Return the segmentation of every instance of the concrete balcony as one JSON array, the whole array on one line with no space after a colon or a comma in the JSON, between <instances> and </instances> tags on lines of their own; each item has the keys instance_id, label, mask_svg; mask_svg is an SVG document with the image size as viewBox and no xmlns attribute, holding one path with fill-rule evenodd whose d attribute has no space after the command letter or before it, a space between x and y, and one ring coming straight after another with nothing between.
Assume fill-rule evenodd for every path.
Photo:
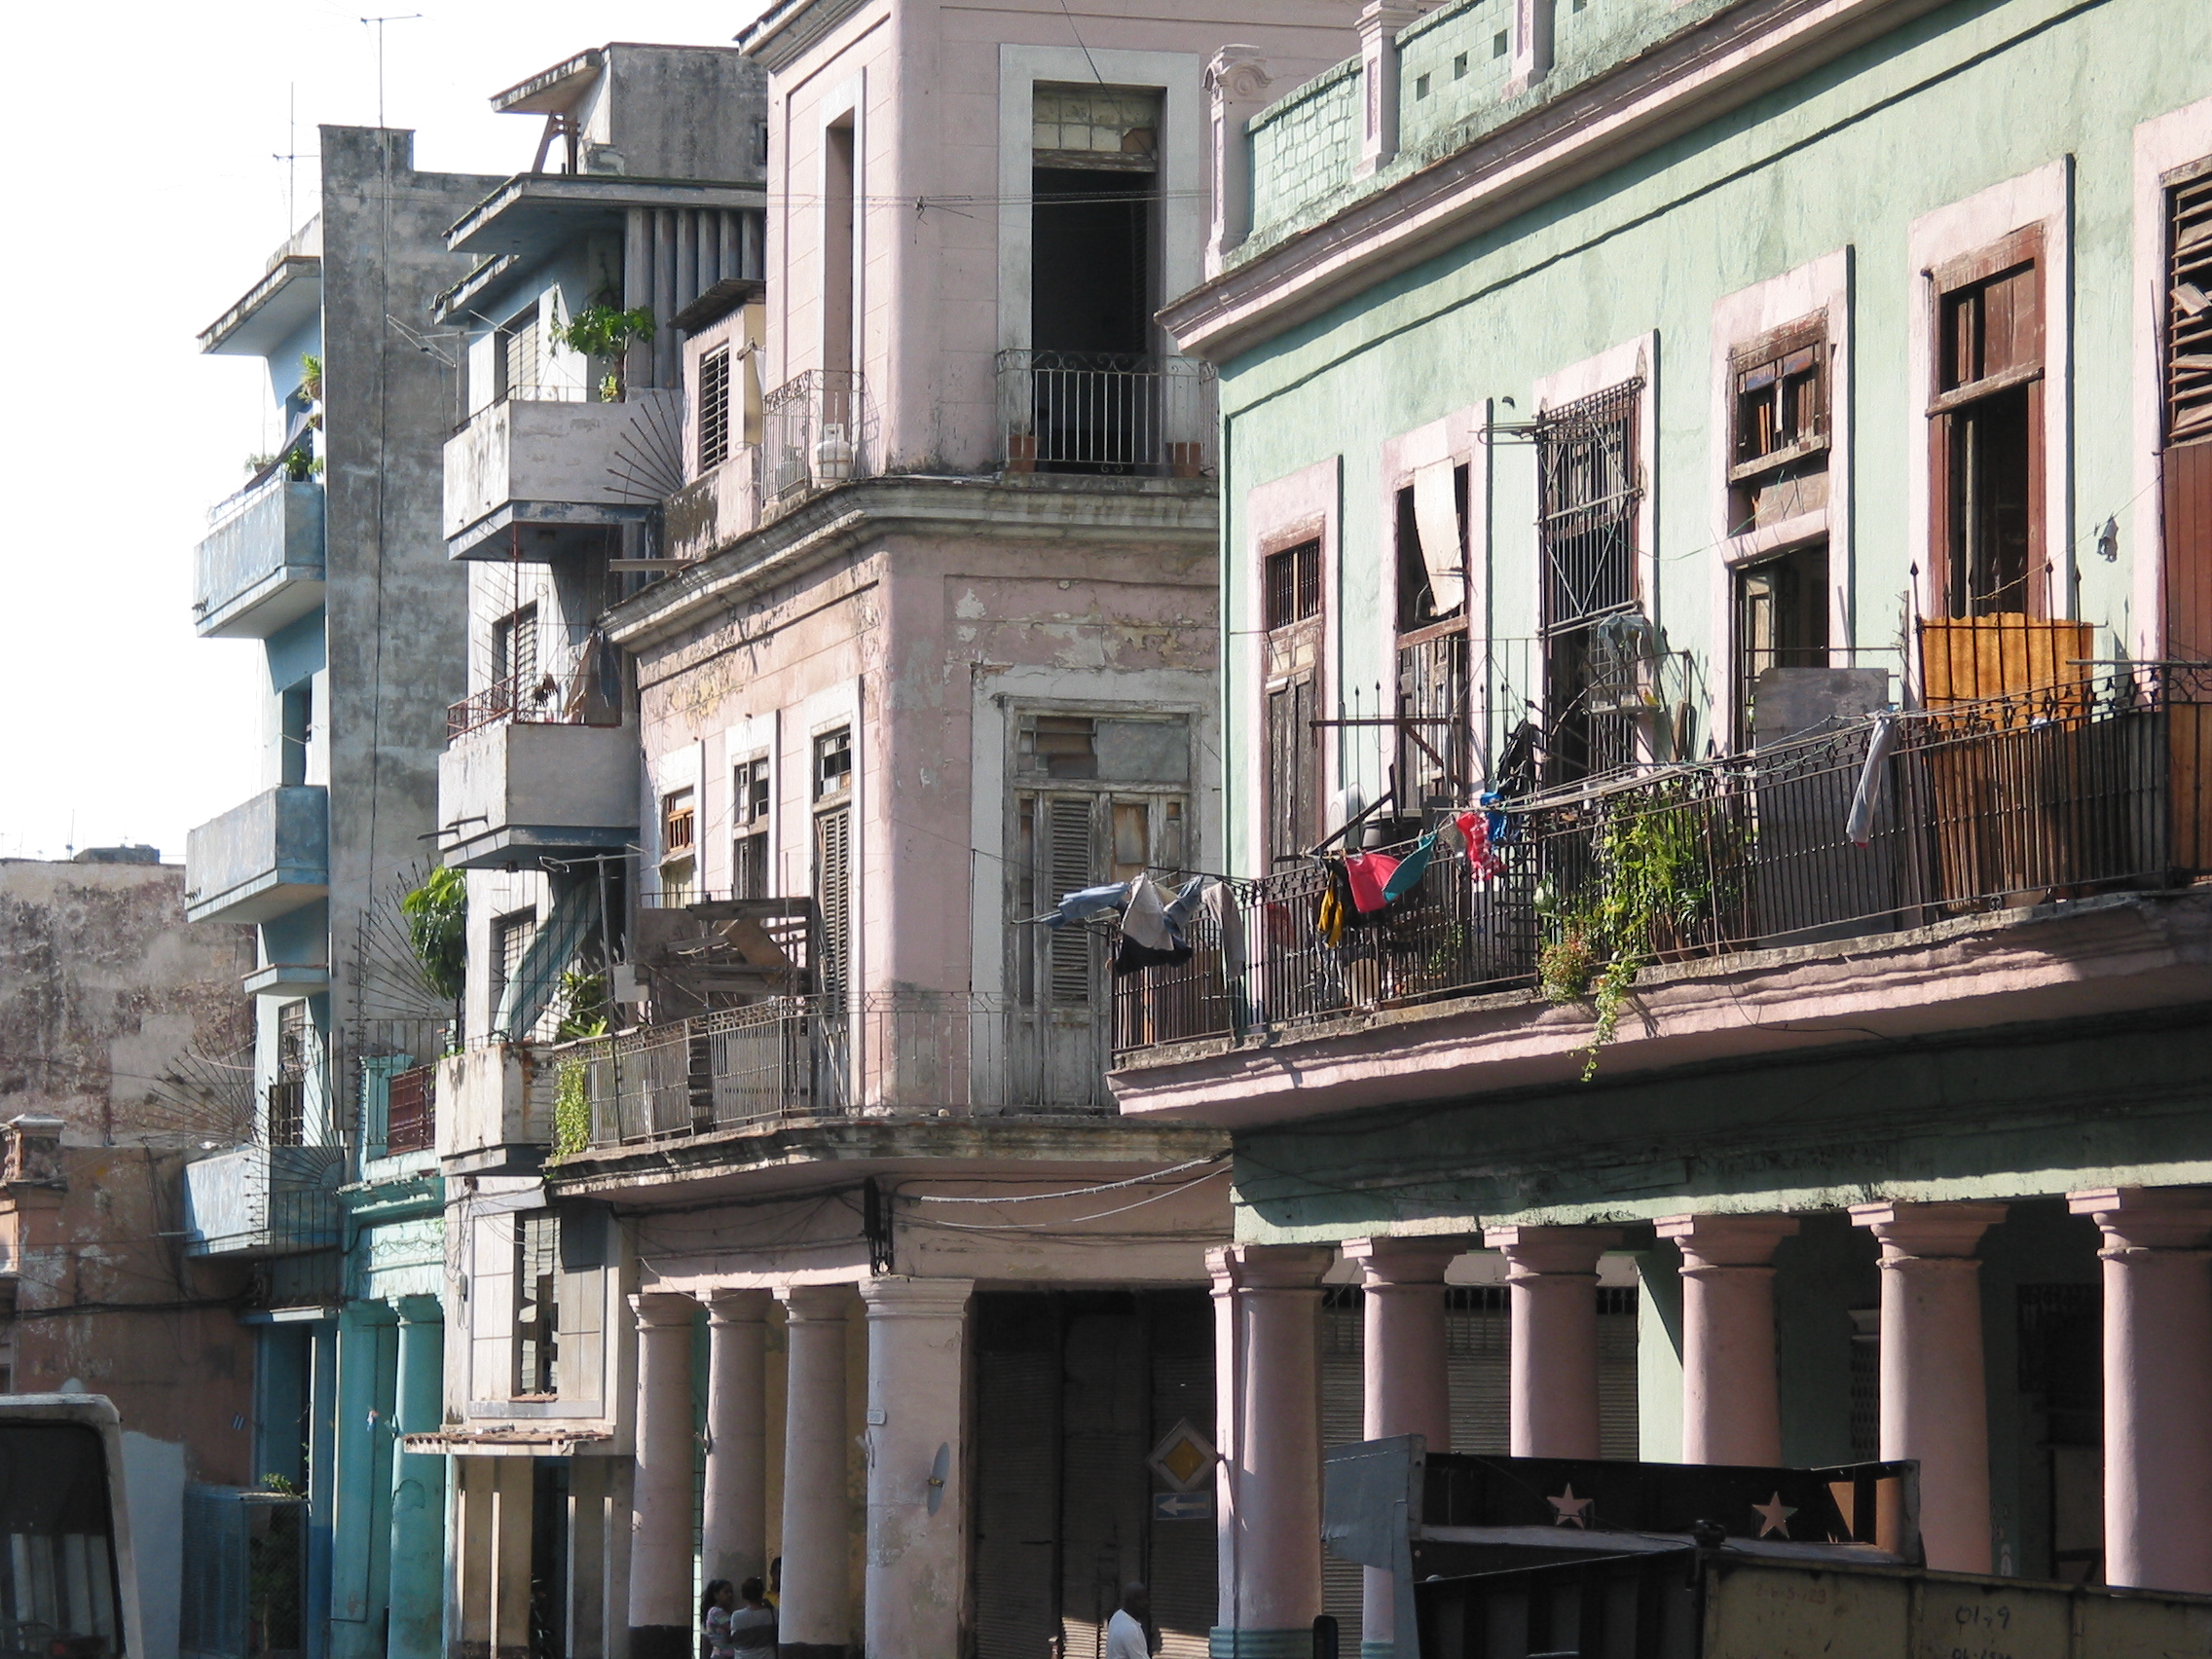
<instances>
[{"instance_id":1,"label":"concrete balcony","mask_svg":"<svg viewBox=\"0 0 2212 1659\"><path fill-rule=\"evenodd\" d=\"M326 789L315 786L285 786L271 790L188 832L185 894L188 921L264 922L328 895L328 812Z\"/></svg>"},{"instance_id":2,"label":"concrete balcony","mask_svg":"<svg viewBox=\"0 0 2212 1659\"><path fill-rule=\"evenodd\" d=\"M669 499L665 510L663 555L674 560L694 562L708 557L759 526L760 506L757 477L758 450L747 446L736 451L727 461L690 482Z\"/></svg>"},{"instance_id":3,"label":"concrete balcony","mask_svg":"<svg viewBox=\"0 0 2212 1659\"><path fill-rule=\"evenodd\" d=\"M623 524L644 522L649 510L682 485L681 399L667 391L640 390L620 404L509 398L478 412L445 446L443 532L453 558L549 560L584 548L604 546Z\"/></svg>"},{"instance_id":4,"label":"concrete balcony","mask_svg":"<svg viewBox=\"0 0 2212 1659\"><path fill-rule=\"evenodd\" d=\"M322 606L324 573L324 491L319 481L294 482L278 475L237 497L220 508L208 535L198 544L195 560L195 626L201 638L265 638Z\"/></svg>"},{"instance_id":5,"label":"concrete balcony","mask_svg":"<svg viewBox=\"0 0 2212 1659\"><path fill-rule=\"evenodd\" d=\"M623 726L503 719L458 734L439 760L440 850L445 863L456 867L498 867L546 853L617 851L636 839L638 750L636 730Z\"/></svg>"},{"instance_id":6,"label":"concrete balcony","mask_svg":"<svg viewBox=\"0 0 2212 1659\"><path fill-rule=\"evenodd\" d=\"M334 1249L342 1243L342 1219L337 1191L345 1176L344 1148L244 1145L195 1161L184 1168L187 1253L204 1257L269 1257Z\"/></svg>"},{"instance_id":7,"label":"concrete balcony","mask_svg":"<svg viewBox=\"0 0 2212 1659\"><path fill-rule=\"evenodd\" d=\"M481 1173L512 1168L535 1168L553 1143L556 1066L543 1046L519 1043L493 1043L445 1057L436 1063L434 1146L439 1158L458 1173Z\"/></svg>"}]
</instances>

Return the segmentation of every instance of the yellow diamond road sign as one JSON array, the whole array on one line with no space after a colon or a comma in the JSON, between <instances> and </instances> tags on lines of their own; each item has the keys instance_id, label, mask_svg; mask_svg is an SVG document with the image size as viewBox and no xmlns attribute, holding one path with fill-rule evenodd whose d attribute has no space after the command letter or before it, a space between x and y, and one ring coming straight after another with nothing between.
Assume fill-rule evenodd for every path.
<instances>
[{"instance_id":1,"label":"yellow diamond road sign","mask_svg":"<svg viewBox=\"0 0 2212 1659\"><path fill-rule=\"evenodd\" d=\"M1185 1419L1179 1421L1153 1451L1148 1460L1149 1464L1172 1490L1178 1493L1195 1492L1209 1479L1217 1455L1210 1442Z\"/></svg>"}]
</instances>

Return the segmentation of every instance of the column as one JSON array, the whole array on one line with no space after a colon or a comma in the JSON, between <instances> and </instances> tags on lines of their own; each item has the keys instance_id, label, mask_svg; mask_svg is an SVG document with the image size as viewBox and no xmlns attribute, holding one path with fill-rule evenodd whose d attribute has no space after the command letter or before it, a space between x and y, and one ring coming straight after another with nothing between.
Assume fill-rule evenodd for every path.
<instances>
[{"instance_id":1,"label":"column","mask_svg":"<svg viewBox=\"0 0 2212 1659\"><path fill-rule=\"evenodd\" d=\"M766 1290L719 1291L710 1298L708 1432L702 1522L702 1577L741 1584L749 1577L765 1575L765 1321L772 1297Z\"/></svg>"},{"instance_id":2,"label":"column","mask_svg":"<svg viewBox=\"0 0 2212 1659\"><path fill-rule=\"evenodd\" d=\"M777 1293L787 1312L787 1412L782 1536L783 1581L779 1635L781 1659L844 1659L850 1637L847 1522L846 1314L852 1289L841 1285L791 1286Z\"/></svg>"},{"instance_id":3,"label":"column","mask_svg":"<svg viewBox=\"0 0 2212 1659\"><path fill-rule=\"evenodd\" d=\"M492 1476L492 1575L490 1604L492 1659L532 1659L531 1615L534 1590L533 1566L535 1523L534 1460L529 1455L507 1455L488 1458Z\"/></svg>"},{"instance_id":4,"label":"column","mask_svg":"<svg viewBox=\"0 0 2212 1659\"><path fill-rule=\"evenodd\" d=\"M1228 253L1249 237L1252 211L1250 143L1245 123L1269 102L1272 84L1257 46L1224 45L1208 63L1203 77L1210 103L1210 126L1212 219L1205 252L1204 271L1208 277L1221 274Z\"/></svg>"},{"instance_id":5,"label":"column","mask_svg":"<svg viewBox=\"0 0 2212 1659\"><path fill-rule=\"evenodd\" d=\"M392 1467L389 1604L387 1659L432 1659L441 1651L446 1457L441 1454L409 1453L397 1447ZM435 1297L401 1298L398 1304L395 1431L396 1435L434 1433L442 1424L443 1309Z\"/></svg>"},{"instance_id":6,"label":"column","mask_svg":"<svg viewBox=\"0 0 2212 1659\"><path fill-rule=\"evenodd\" d=\"M1400 0L1366 0L1356 26L1361 44L1363 121L1361 154L1354 175L1365 177L1395 156L1398 148L1400 101L1400 55L1395 35L1422 15L1422 7Z\"/></svg>"},{"instance_id":7,"label":"column","mask_svg":"<svg viewBox=\"0 0 2212 1659\"><path fill-rule=\"evenodd\" d=\"M1548 74L1554 60L1556 34L1556 0L1516 0L1511 44L1511 75L1503 95L1515 96L1542 81Z\"/></svg>"},{"instance_id":8,"label":"column","mask_svg":"<svg viewBox=\"0 0 2212 1659\"><path fill-rule=\"evenodd\" d=\"M1686 1463L1774 1466L1782 1463L1772 1264L1779 1241L1797 1233L1797 1221L1785 1217L1680 1215L1661 1219L1655 1226L1658 1236L1675 1240L1682 1252L1683 1419L1681 1458Z\"/></svg>"},{"instance_id":9,"label":"column","mask_svg":"<svg viewBox=\"0 0 2212 1659\"><path fill-rule=\"evenodd\" d=\"M1419 1433L1432 1453L1451 1451L1444 1280L1449 1264L1466 1250L1466 1239L1455 1237L1372 1237L1346 1241L1341 1253L1361 1267L1364 1321L1364 1438L1375 1439ZM1390 1659L1396 1650L1393 1639L1396 1586L1389 1570L1366 1567L1363 1570L1362 1659Z\"/></svg>"},{"instance_id":10,"label":"column","mask_svg":"<svg viewBox=\"0 0 2212 1659\"><path fill-rule=\"evenodd\" d=\"M967 1525L963 1488L966 1313L974 1281L885 1276L861 1283L867 1320L867 1419L866 1652L872 1659L935 1659L961 1651L961 1606L965 1599Z\"/></svg>"},{"instance_id":11,"label":"column","mask_svg":"<svg viewBox=\"0 0 2212 1659\"><path fill-rule=\"evenodd\" d=\"M341 1407L338 1395L338 1319L333 1315L314 1322L311 1339L310 1421L308 1448L309 1526L306 1606L301 1617L306 1659L325 1659L330 1652L334 1517L337 1477L337 1432Z\"/></svg>"},{"instance_id":12,"label":"column","mask_svg":"<svg viewBox=\"0 0 2212 1659\"><path fill-rule=\"evenodd\" d=\"M691 1333L696 1305L688 1296L643 1293L630 1298L637 1319L638 1390L629 1607L631 1659L690 1659L693 1650L692 1552L693 1394L691 1369Z\"/></svg>"},{"instance_id":13,"label":"column","mask_svg":"<svg viewBox=\"0 0 2212 1659\"><path fill-rule=\"evenodd\" d=\"M1597 1302L1597 1267L1603 1252L1619 1244L1619 1230L1606 1228L1507 1226L1486 1229L1484 1242L1506 1256L1511 1318L1510 1399L1510 1449L1512 1456L1596 1459L1600 1455Z\"/></svg>"},{"instance_id":14,"label":"column","mask_svg":"<svg viewBox=\"0 0 2212 1659\"><path fill-rule=\"evenodd\" d=\"M1978 1261L1972 1254L1983 1233L2007 1214L2003 1204L1963 1203L1921 1204L1883 1201L1851 1206L1852 1218L1881 1240L1880 1382L1880 1455L1919 1460L1920 1530L1929 1567L1979 1574L1991 1570L1989 1467Z\"/></svg>"},{"instance_id":15,"label":"column","mask_svg":"<svg viewBox=\"0 0 2212 1659\"><path fill-rule=\"evenodd\" d=\"M381 1618L389 1561L392 1437L387 1412L389 1402L387 1377L393 1356L392 1310L381 1303L355 1302L346 1306L338 1319L337 1414L334 1428L335 1484L332 1516L331 1588L329 1643L332 1659L364 1659L384 1652L385 1637Z\"/></svg>"},{"instance_id":16,"label":"column","mask_svg":"<svg viewBox=\"0 0 2212 1659\"><path fill-rule=\"evenodd\" d=\"M479 1456L456 1457L453 1470L456 1484L453 1604L453 1659L492 1659L496 1581L494 1547L496 1532L496 1459Z\"/></svg>"},{"instance_id":17,"label":"column","mask_svg":"<svg viewBox=\"0 0 2212 1659\"><path fill-rule=\"evenodd\" d=\"M2092 1215L2103 1233L2104 1510L2106 1581L2112 1585L2212 1594L2212 1271L2206 1246L2212 1235L2212 1193L2187 1189L2107 1189L2069 1196L2073 1213Z\"/></svg>"},{"instance_id":18,"label":"column","mask_svg":"<svg viewBox=\"0 0 2212 1659\"><path fill-rule=\"evenodd\" d=\"M1212 1644L1242 1659L1305 1659L1311 1651L1311 1624L1321 1610L1320 1494L1321 1443L1318 1389L1318 1314L1321 1279L1333 1253L1321 1247L1235 1245L1208 1252L1219 1309L1228 1309L1236 1366L1233 1376L1217 1376L1217 1395L1235 1402L1233 1452L1224 1457L1227 1503L1220 1536L1225 1589Z\"/></svg>"}]
</instances>

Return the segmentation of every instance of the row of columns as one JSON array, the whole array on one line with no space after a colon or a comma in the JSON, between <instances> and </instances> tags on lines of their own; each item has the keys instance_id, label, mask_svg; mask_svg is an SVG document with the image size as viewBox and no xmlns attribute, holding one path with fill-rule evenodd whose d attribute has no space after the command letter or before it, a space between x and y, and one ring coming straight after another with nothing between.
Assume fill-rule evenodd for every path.
<instances>
[{"instance_id":1,"label":"row of columns","mask_svg":"<svg viewBox=\"0 0 2212 1659\"><path fill-rule=\"evenodd\" d=\"M705 1577L742 1581L766 1569L766 1322L773 1300L784 1306L787 1343L781 1554L780 1641L784 1659L842 1659L850 1642L851 1605L848 1536L846 1312L854 1285L719 1291L710 1296L705 1487L699 1523ZM923 1659L958 1650L967 1519L957 1472L963 1453L968 1280L885 1277L861 1282L867 1337L865 1647L873 1659ZM632 1659L682 1659L695 1645L692 1589L692 1333L697 1303L688 1296L651 1292L632 1298L638 1323L638 1390L629 1613Z\"/></svg>"},{"instance_id":2,"label":"row of columns","mask_svg":"<svg viewBox=\"0 0 2212 1659\"><path fill-rule=\"evenodd\" d=\"M2117 1188L2070 1196L2073 1211L2093 1217L2103 1234L2106 1578L2115 1585L2212 1593L2212 1195ZM1321 1247L1233 1245L1210 1254L1218 1327L1220 1619L1248 1659L1299 1652L1320 1608L1317 1348L1321 1281L1335 1254ZM1880 1456L1920 1462L1920 1530L1930 1567L1982 1574L1991 1570L1989 1461L1977 1245L2006 1213L2004 1204L1879 1202L1854 1205L1851 1217L1881 1243ZM1775 1249L1797 1229L1789 1217L1681 1215L1656 1224L1682 1251L1683 1461L1775 1466L1783 1461L1773 1284ZM1482 1241L1505 1256L1512 1326L1510 1449L1515 1456L1596 1457L1599 1454L1597 1264L1623 1236L1608 1228L1496 1227ZM1450 1446L1443 1287L1446 1268L1468 1240L1370 1238L1345 1244L1364 1286L1366 1437L1422 1433L1434 1449ZM1366 1644L1387 1652L1393 1612L1389 1574L1368 1569L1363 1597Z\"/></svg>"}]
</instances>

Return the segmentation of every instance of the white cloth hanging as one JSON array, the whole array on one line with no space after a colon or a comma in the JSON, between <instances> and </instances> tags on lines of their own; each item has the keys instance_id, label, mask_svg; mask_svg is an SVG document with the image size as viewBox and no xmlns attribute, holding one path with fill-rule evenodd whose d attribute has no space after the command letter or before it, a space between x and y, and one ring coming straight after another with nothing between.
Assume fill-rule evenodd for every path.
<instances>
[{"instance_id":1,"label":"white cloth hanging","mask_svg":"<svg viewBox=\"0 0 2212 1659\"><path fill-rule=\"evenodd\" d=\"M1441 615L1458 607L1464 600L1464 561L1456 497L1455 463L1448 459L1417 469L1413 481L1415 519L1430 587L1434 610Z\"/></svg>"}]
</instances>

